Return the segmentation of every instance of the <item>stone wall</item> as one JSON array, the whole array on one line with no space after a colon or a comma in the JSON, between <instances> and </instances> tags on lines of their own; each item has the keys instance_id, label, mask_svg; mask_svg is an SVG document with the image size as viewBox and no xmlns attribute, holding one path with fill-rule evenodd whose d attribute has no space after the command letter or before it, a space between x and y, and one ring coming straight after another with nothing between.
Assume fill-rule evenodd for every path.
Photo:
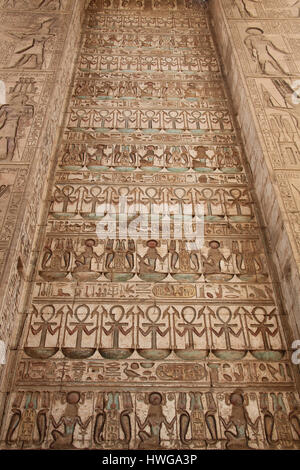
<instances>
[{"instance_id":1,"label":"stone wall","mask_svg":"<svg viewBox=\"0 0 300 470\"><path fill-rule=\"evenodd\" d=\"M27 293L15 315L5 392L5 404L0 433L0 448L9 449L300 449L299 396L296 383L297 371L291 361L288 316L281 306L278 284L265 245L259 208L253 196L253 184L235 123L231 101L222 75L206 8L197 0L93 0L86 13L75 74L69 88L64 125L53 161L56 166L49 179L43 213L29 266L21 248L15 247L20 258L18 272L28 283ZM204 241L191 247L187 219L174 217L174 213L193 216L194 227L200 204L203 208ZM153 215L153 205L162 204L171 231L167 234L138 215ZM118 217L114 228L99 233L99 223L103 221L99 205L128 219ZM32 103L26 109L28 120L33 119ZM36 225L36 220L29 213L28 220ZM37 181L46 186L45 175ZM52 34L47 28L42 37ZM19 63L33 59L26 56Z\"/></svg>"},{"instance_id":2,"label":"stone wall","mask_svg":"<svg viewBox=\"0 0 300 470\"><path fill-rule=\"evenodd\" d=\"M299 2L288 0L209 0L210 12L219 50L224 66L224 70L231 93L246 153L253 175L255 191L260 204L269 241L269 250L277 269L284 302L284 307L289 316L295 339L300 338L300 280L299 276L300 260L300 158L299 150L300 134L299 108L300 104L299 90L300 62L299 48L300 8Z\"/></svg>"},{"instance_id":3,"label":"stone wall","mask_svg":"<svg viewBox=\"0 0 300 470\"><path fill-rule=\"evenodd\" d=\"M80 38L80 32L85 4L85 0L30 0L0 0L0 28L1 46L0 57L0 79L5 85L6 92L0 104L0 277L0 340L4 341L7 347L6 360L9 369L14 362L15 344L22 307L30 280L35 257L34 241L39 231L40 215L47 201L46 194L54 160L54 153L64 116L65 101L69 87ZM0 365L1 394L5 394L9 386L10 374L5 374L5 365Z\"/></svg>"}]
</instances>

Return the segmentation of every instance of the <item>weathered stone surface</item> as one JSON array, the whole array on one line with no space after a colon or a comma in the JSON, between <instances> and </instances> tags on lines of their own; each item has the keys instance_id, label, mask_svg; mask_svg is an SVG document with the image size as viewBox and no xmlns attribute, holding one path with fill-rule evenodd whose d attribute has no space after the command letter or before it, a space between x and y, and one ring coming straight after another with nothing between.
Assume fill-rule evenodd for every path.
<instances>
[{"instance_id":1,"label":"weathered stone surface","mask_svg":"<svg viewBox=\"0 0 300 470\"><path fill-rule=\"evenodd\" d=\"M24 297L31 275L30 256L34 247L34 239L38 229L38 221L47 189L47 181L53 166L54 152L59 135L66 95L70 82L72 70L69 65L75 58L84 5L84 1L37 2L23 1L2 1L0 13L1 49L0 78L5 87L5 94L0 109L1 120L0 139L0 185L1 226L0 237L1 256L0 267L0 338L10 347L10 339L19 309L22 309Z\"/></svg>"},{"instance_id":2,"label":"weathered stone surface","mask_svg":"<svg viewBox=\"0 0 300 470\"><path fill-rule=\"evenodd\" d=\"M3 72L13 87L30 87L17 112L26 114L26 124L16 144L11 140L0 191L3 231L8 241L1 252L3 271L15 281L3 286L11 300L5 312L3 339L10 335L6 369L2 369L1 449L300 449L298 371L291 361L294 320L287 310L295 308L296 296L284 292L291 285L297 286L297 274L285 222L297 213L297 176L292 167L273 169L264 155L266 144L253 112L252 99L262 99L260 93L269 77L261 76L246 54L243 63L250 76L242 74L228 28L215 28L224 60L232 69L227 78L238 92L232 97L245 143L243 147L209 23L208 10L193 0L91 0L86 10L79 47L73 42L78 38L84 2L50 1L32 3L32 13L43 30L39 35L42 54L28 49L15 59L13 45ZM172 216L170 233L153 232L147 227L135 234L132 224L142 212L149 214L153 203L172 208L191 209L194 225L199 203L204 208L204 244L191 247L186 234L182 237L177 229L186 223ZM100 205L107 211L121 206L120 214L130 213L126 224L121 217L115 222L120 234L99 232ZM3 16L15 22L28 18L27 1L2 2ZM261 2L243 1L225 11L233 17L246 8L245 14L269 14L269 8L256 10ZM274 126L266 135L278 163L283 158L274 139L276 131ZM283 184L288 192L286 218L282 216L283 203L274 195ZM5 219L15 215L18 232L11 243ZM289 127L284 134L293 133L293 139L284 150L292 163L296 129ZM31 71L8 68L17 62L20 69L35 65L34 81L24 81ZM217 1L211 5L213 15L221 21L227 21ZM286 280L279 285L271 253L276 263L284 259L278 274ZM283 71L298 67L297 60L280 63ZM18 263L10 264L5 249L11 247ZM69 59L59 65L57 49ZM283 8L294 22L295 8ZM239 19L235 31L243 31L244 16ZM68 87L66 108L59 98ZM39 29L18 33L22 40ZM43 23L43 15L55 17L56 21ZM75 64L75 75L70 83L71 63ZM276 42L278 49L286 46L282 38ZM242 37L250 47L254 39ZM49 100L39 98L42 89ZM269 225L268 233L260 209ZM266 124L266 115L257 116Z\"/></svg>"},{"instance_id":3,"label":"weathered stone surface","mask_svg":"<svg viewBox=\"0 0 300 470\"><path fill-rule=\"evenodd\" d=\"M281 1L275 2L228 0L212 0L209 4L212 21L224 67L224 71L229 85L248 159L252 172L255 190L260 204L270 242L271 254L277 269L283 293L285 307L293 327L295 338L299 338L300 324L300 298L299 294L300 286L299 206L300 202L299 117L299 54L298 50L300 21L298 3Z\"/></svg>"}]
</instances>

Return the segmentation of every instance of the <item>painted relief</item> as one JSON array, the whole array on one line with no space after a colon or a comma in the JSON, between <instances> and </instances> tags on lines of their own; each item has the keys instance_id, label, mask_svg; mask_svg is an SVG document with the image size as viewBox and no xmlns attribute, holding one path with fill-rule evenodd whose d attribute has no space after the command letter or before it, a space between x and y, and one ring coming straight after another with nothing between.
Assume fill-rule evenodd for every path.
<instances>
[{"instance_id":1,"label":"painted relief","mask_svg":"<svg viewBox=\"0 0 300 470\"><path fill-rule=\"evenodd\" d=\"M295 0L279 1L243 0L226 1L213 3L218 5L211 14L216 18L218 6L222 10L217 20L216 35L227 45L231 44L232 49L225 54L237 58L229 64L227 57L223 57L230 76L229 84L244 82L243 88L235 95L235 85L231 90L238 108L239 120L250 127L244 136L248 146L250 164L258 196L262 201L263 215L268 229L275 261L283 287L285 300L289 303L287 309L294 325L295 335L299 336L299 322L298 318L299 302L298 288L300 267L299 262L300 239L299 234L299 56L299 34L300 2ZM281 226L280 242L275 241L278 235L277 230ZM251 97L244 105L242 95ZM223 25L228 21L228 32ZM276 181L274 187L271 181Z\"/></svg>"},{"instance_id":2,"label":"painted relief","mask_svg":"<svg viewBox=\"0 0 300 470\"><path fill-rule=\"evenodd\" d=\"M30 294L22 319L22 329L11 391L8 395L2 433L3 449L48 449L300 449L300 406L290 354L288 320L279 302L249 175L205 8L194 1L92 0L86 12L80 49L66 111L66 117L55 157L57 163L36 253L35 269ZM12 40L6 35L12 51L7 71L14 67L21 76L9 92L9 101L0 107L0 159L17 162L19 149L26 149L31 138L30 127L40 109L37 94L42 85L39 73L51 70L53 53L59 33L57 15L70 9L70 1L35 1L30 8L39 14L34 25L22 24ZM266 9L259 0L230 2L230 17L239 18L238 30L252 80L278 138L275 145L289 156L291 166L297 163L298 107L287 99L294 65L288 60L291 46L271 34L260 21L250 26L247 21ZM204 238L202 245L191 247L189 237L177 235L187 223L172 216L169 234L155 237L140 214L149 214L154 204L189 212L192 227L196 222L198 205L203 208ZM111 208L122 207L125 198L128 212L126 224L120 216L116 222L117 236L110 230L99 236L99 225ZM286 184L287 204L299 210L298 177L290 173L288 179L278 176L279 184ZM15 175L9 172L7 180L0 182L0 211L7 209ZM6 15L26 7L27 1L1 2ZM296 5L281 6L293 16L297 11ZM162 226L163 216L157 217L157 224Z\"/></svg>"}]
</instances>

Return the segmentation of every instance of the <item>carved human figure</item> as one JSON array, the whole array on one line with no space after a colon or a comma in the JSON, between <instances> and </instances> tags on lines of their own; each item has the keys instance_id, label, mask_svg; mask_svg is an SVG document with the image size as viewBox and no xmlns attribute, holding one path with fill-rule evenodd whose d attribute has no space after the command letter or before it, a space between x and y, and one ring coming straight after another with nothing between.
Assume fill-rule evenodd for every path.
<instances>
[{"instance_id":1,"label":"carved human figure","mask_svg":"<svg viewBox=\"0 0 300 470\"><path fill-rule=\"evenodd\" d=\"M2 105L0 108L0 159L7 159L12 160L16 149L19 135L22 128L28 126L34 114L34 107L30 104L28 104L28 95L17 95L11 98L10 103Z\"/></svg>"},{"instance_id":2,"label":"carved human figure","mask_svg":"<svg viewBox=\"0 0 300 470\"><path fill-rule=\"evenodd\" d=\"M157 392L152 392L149 396L149 406L147 416L143 424L140 419L136 414L136 420L138 424L140 430L138 434L142 442L139 445L139 449L161 449L161 435L162 425L164 424L167 430L172 430L175 423L176 417L173 418L171 422L169 422L163 412L162 403L163 399L161 394ZM148 425L150 429L150 433L148 433L144 430Z\"/></svg>"},{"instance_id":3,"label":"carved human figure","mask_svg":"<svg viewBox=\"0 0 300 470\"><path fill-rule=\"evenodd\" d=\"M151 146L151 145L146 147L146 151L145 155L141 156L140 159L140 165L143 166L150 166L148 167L154 166L155 161L157 157L157 156L154 151L156 148L155 146Z\"/></svg>"},{"instance_id":4,"label":"carved human figure","mask_svg":"<svg viewBox=\"0 0 300 470\"><path fill-rule=\"evenodd\" d=\"M210 159L207 153L207 152L209 149L208 147L200 146L196 146L194 150L196 151L196 155L193 159L193 168L195 169L201 167L206 167Z\"/></svg>"},{"instance_id":5,"label":"carved human figure","mask_svg":"<svg viewBox=\"0 0 300 470\"><path fill-rule=\"evenodd\" d=\"M220 416L220 419L223 424L225 428L225 435L227 438L226 449L245 449L249 448L249 431L248 426L250 426L253 430L257 431L260 418L259 416L253 424L246 409L245 398L240 390L235 390L229 397L228 404L232 405L231 414L229 419L227 423L224 418ZM232 425L235 429L235 433L229 430Z\"/></svg>"},{"instance_id":6,"label":"carved human figure","mask_svg":"<svg viewBox=\"0 0 300 470\"><path fill-rule=\"evenodd\" d=\"M248 50L253 61L257 63L259 71L263 74L274 74L274 70L280 74L291 75L283 69L276 57L276 53L287 55L287 52L279 48L271 41L264 35L264 31L259 28L247 28L246 33L248 34L244 41L245 46ZM271 70L268 68L271 67Z\"/></svg>"},{"instance_id":7,"label":"carved human figure","mask_svg":"<svg viewBox=\"0 0 300 470\"><path fill-rule=\"evenodd\" d=\"M77 424L79 425L82 430L86 430L88 426L92 419L91 415L84 423L79 415L79 404L81 397L79 392L72 391L67 393L66 398L67 403L63 414L57 423L52 414L50 419L55 429L51 433L54 440L50 445L50 449L69 449L76 448L73 444L75 428ZM63 433L57 430L62 424L64 427Z\"/></svg>"},{"instance_id":8,"label":"carved human figure","mask_svg":"<svg viewBox=\"0 0 300 470\"><path fill-rule=\"evenodd\" d=\"M101 144L97 144L95 148L97 150L92 154L88 152L87 155L87 165L98 165L102 166L109 165L111 157L106 154L105 151L107 147L107 145Z\"/></svg>"},{"instance_id":9,"label":"carved human figure","mask_svg":"<svg viewBox=\"0 0 300 470\"><path fill-rule=\"evenodd\" d=\"M220 243L214 240L209 242L209 248L207 256L201 255L203 267L204 274L212 274L221 273L222 269L221 262L228 263L231 257L230 254L226 259L220 249Z\"/></svg>"},{"instance_id":10,"label":"carved human figure","mask_svg":"<svg viewBox=\"0 0 300 470\"><path fill-rule=\"evenodd\" d=\"M40 27L35 29L34 31L26 32L20 34L18 33L10 33L10 36L24 41L24 46L14 53L21 56L10 68L18 67L36 69L41 70L44 64L45 47L46 43L50 38L55 36L55 34L51 33L51 29L56 20L55 18L51 18L41 23ZM28 46L28 42L31 38L31 45Z\"/></svg>"},{"instance_id":11,"label":"carved human figure","mask_svg":"<svg viewBox=\"0 0 300 470\"><path fill-rule=\"evenodd\" d=\"M157 263L158 259L162 264L167 257L169 255L167 254L163 257L160 255L157 249L158 243L156 240L151 240L147 241L147 247L148 247L146 252L143 256L139 256L140 260L140 271L141 273L150 272L155 272L157 267Z\"/></svg>"},{"instance_id":12,"label":"carved human figure","mask_svg":"<svg viewBox=\"0 0 300 470\"><path fill-rule=\"evenodd\" d=\"M148 97L157 96L157 89L155 88L155 84L152 82L151 81L144 83L144 84L143 88L140 88L141 97Z\"/></svg>"},{"instance_id":13,"label":"carved human figure","mask_svg":"<svg viewBox=\"0 0 300 470\"><path fill-rule=\"evenodd\" d=\"M77 253L73 250L73 253L75 257L75 264L76 266L73 270L73 272L84 272L82 271L91 272L92 270L92 262L94 259L97 263L98 262L100 261L100 257L95 253L94 248L96 245L96 241L92 239L89 239L84 241L84 251L79 254Z\"/></svg>"}]
</instances>

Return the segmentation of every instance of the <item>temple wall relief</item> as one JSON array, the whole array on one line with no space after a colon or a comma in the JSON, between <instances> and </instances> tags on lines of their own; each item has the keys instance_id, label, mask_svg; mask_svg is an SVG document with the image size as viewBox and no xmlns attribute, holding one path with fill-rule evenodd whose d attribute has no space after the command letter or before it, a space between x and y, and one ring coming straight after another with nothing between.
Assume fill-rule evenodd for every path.
<instances>
[{"instance_id":1,"label":"temple wall relief","mask_svg":"<svg viewBox=\"0 0 300 470\"><path fill-rule=\"evenodd\" d=\"M2 337L8 341L7 367L3 368L0 448L5 449L300 449L299 371L292 360L292 341L297 334L291 311L292 295L282 294L271 257L257 195L261 198L262 209L273 217L281 217L273 183L269 183L271 168L266 158L255 167L266 138L277 166L274 170L293 217L297 217L297 153L298 131L297 110L289 101L289 91L298 67L295 32L297 8L283 6L287 20L263 18L273 9L255 1L228 2L226 13L242 53L230 49L229 29L216 27L226 60L236 61L232 82L242 98L248 120L239 112L243 133L253 136L245 143L255 182L262 191L256 193L210 25L208 10L202 3L191 0L90 0L82 23L83 2L14 0L1 2L3 45L0 79L5 82L8 99L0 108L0 163L3 167L0 186L3 286ZM290 284L297 287L288 238L274 231L286 271L282 291ZM192 243L185 228L197 225L200 206L203 232L202 243ZM267 130L256 139L256 116L250 118L252 99L260 108L259 118ZM222 22L226 21L218 0L210 6ZM104 218L118 210L113 226ZM15 28L5 30L8 17ZM243 98L248 81L252 91ZM157 215L152 210L158 206L164 210ZM46 182L49 167L51 178Z\"/></svg>"},{"instance_id":2,"label":"temple wall relief","mask_svg":"<svg viewBox=\"0 0 300 470\"><path fill-rule=\"evenodd\" d=\"M210 5L210 12L220 52L224 65L224 70L230 89L247 156L254 180L254 186L261 207L269 243L269 250L277 269L283 294L284 306L289 315L295 334L295 338L299 338L300 321L299 312L300 307L299 288L300 251L299 212L300 207L299 106L299 92L300 62L299 51L300 3L295 1L227 0L211 0Z\"/></svg>"},{"instance_id":3,"label":"temple wall relief","mask_svg":"<svg viewBox=\"0 0 300 470\"><path fill-rule=\"evenodd\" d=\"M72 73L71 65L75 60L84 8L84 2L66 0L50 1L2 0L0 6L1 51L0 56L0 79L3 90L0 108L0 189L0 277L1 281L0 294L1 301L0 312L0 338L7 346L6 363L11 363L10 349L14 347L12 335L25 294L31 278L34 255L34 241L39 229L41 211L47 202L46 193L51 170L54 160L54 152L60 132L65 100ZM1 390L5 390L7 386L7 377L4 385L5 366L0 364Z\"/></svg>"}]
</instances>

